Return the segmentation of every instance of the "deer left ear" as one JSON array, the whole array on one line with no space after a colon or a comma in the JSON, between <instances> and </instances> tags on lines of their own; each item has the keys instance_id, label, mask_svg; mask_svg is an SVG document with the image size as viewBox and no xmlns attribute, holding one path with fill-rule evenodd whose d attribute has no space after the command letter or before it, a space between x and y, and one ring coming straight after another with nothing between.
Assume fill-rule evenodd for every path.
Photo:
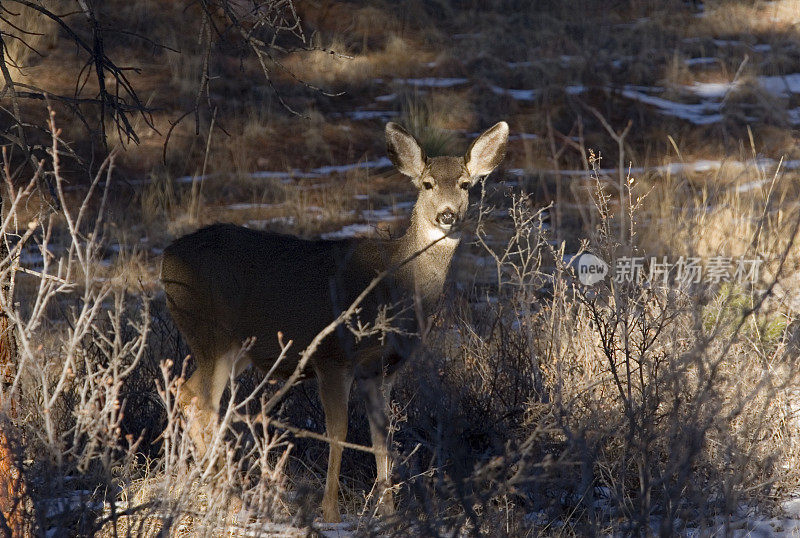
<instances>
[{"instance_id":1,"label":"deer left ear","mask_svg":"<svg viewBox=\"0 0 800 538\"><path fill-rule=\"evenodd\" d=\"M508 124L502 120L487 130L476 139L470 146L465 155L465 164L470 176L476 179L480 177L488 174L501 163L505 156L509 131Z\"/></svg>"},{"instance_id":2,"label":"deer left ear","mask_svg":"<svg viewBox=\"0 0 800 538\"><path fill-rule=\"evenodd\" d=\"M403 128L399 125L393 122L388 122L385 129L387 145L387 153L391 161L400 172L416 181L421 176L424 171L427 158L424 151L413 137Z\"/></svg>"}]
</instances>

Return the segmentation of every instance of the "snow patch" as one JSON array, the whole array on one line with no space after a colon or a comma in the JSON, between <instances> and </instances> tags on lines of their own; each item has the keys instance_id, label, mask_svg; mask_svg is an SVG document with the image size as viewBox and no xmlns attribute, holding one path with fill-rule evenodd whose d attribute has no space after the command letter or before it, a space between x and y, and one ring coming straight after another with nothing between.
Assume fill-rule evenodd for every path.
<instances>
[{"instance_id":1,"label":"snow patch","mask_svg":"<svg viewBox=\"0 0 800 538\"><path fill-rule=\"evenodd\" d=\"M450 78L428 77L420 78L394 79L394 82L408 85L416 87L431 87L444 88L462 85L468 82L468 79L464 78Z\"/></svg>"},{"instance_id":2,"label":"snow patch","mask_svg":"<svg viewBox=\"0 0 800 538\"><path fill-rule=\"evenodd\" d=\"M539 139L539 136L537 134L527 133L519 133L517 134L511 135L507 138L510 140L532 140Z\"/></svg>"},{"instance_id":3,"label":"snow patch","mask_svg":"<svg viewBox=\"0 0 800 538\"><path fill-rule=\"evenodd\" d=\"M175 181L178 183L192 183L196 181L204 181L213 177L215 177L215 174L208 174L206 175L191 175L178 177Z\"/></svg>"},{"instance_id":4,"label":"snow patch","mask_svg":"<svg viewBox=\"0 0 800 538\"><path fill-rule=\"evenodd\" d=\"M534 101L541 93L541 91L537 89L508 89L493 85L490 88L492 92L498 95L507 95L516 100L525 101Z\"/></svg>"},{"instance_id":5,"label":"snow patch","mask_svg":"<svg viewBox=\"0 0 800 538\"><path fill-rule=\"evenodd\" d=\"M280 179L284 180L316 178L337 173L341 174L352 170L361 169L367 169L389 167L393 164L386 156L379 159L370 161L361 161L356 163L341 165L332 165L315 168L309 171L302 171L295 169L286 172L268 171L260 171L254 172L249 176L255 179Z\"/></svg>"},{"instance_id":6,"label":"snow patch","mask_svg":"<svg viewBox=\"0 0 800 538\"><path fill-rule=\"evenodd\" d=\"M764 76L758 77L759 84L767 91L777 96L787 97L791 94L800 94L800 73L791 73L791 74L775 76Z\"/></svg>"},{"instance_id":7,"label":"snow patch","mask_svg":"<svg viewBox=\"0 0 800 538\"><path fill-rule=\"evenodd\" d=\"M717 64L720 60L714 57L698 57L694 58L690 58L684 60L685 65L690 66Z\"/></svg>"},{"instance_id":8,"label":"snow patch","mask_svg":"<svg viewBox=\"0 0 800 538\"><path fill-rule=\"evenodd\" d=\"M677 117L688 121L697 125L706 125L719 122L724 118L720 112L721 108L721 103L706 101L696 104L690 104L680 103L649 95L642 92L630 89L626 89L621 92L624 97L646 104L652 105L659 109L660 114Z\"/></svg>"},{"instance_id":9,"label":"snow patch","mask_svg":"<svg viewBox=\"0 0 800 538\"><path fill-rule=\"evenodd\" d=\"M224 209L235 211L249 210L254 209L263 209L279 207L284 205L284 203L236 203L225 206L224 205Z\"/></svg>"},{"instance_id":10,"label":"snow patch","mask_svg":"<svg viewBox=\"0 0 800 538\"><path fill-rule=\"evenodd\" d=\"M690 86L683 86L682 88L687 92L702 98L713 99L722 99L733 89L738 85L733 82L703 83L699 82L695 82Z\"/></svg>"},{"instance_id":11,"label":"snow patch","mask_svg":"<svg viewBox=\"0 0 800 538\"><path fill-rule=\"evenodd\" d=\"M344 239L367 235L371 235L374 231L374 226L369 224L355 223L357 224L350 224L345 226L341 229L336 231L323 234L319 237L323 239Z\"/></svg>"},{"instance_id":12,"label":"snow patch","mask_svg":"<svg viewBox=\"0 0 800 538\"><path fill-rule=\"evenodd\" d=\"M379 209L373 209L363 210L361 213L362 218L368 222L389 221L393 221L398 220L403 217L394 214L391 208L383 208Z\"/></svg>"},{"instance_id":13,"label":"snow patch","mask_svg":"<svg viewBox=\"0 0 800 538\"><path fill-rule=\"evenodd\" d=\"M677 117L698 125L706 125L718 122L723 119L721 112L722 106L726 96L740 85L739 81L708 83L696 82L691 85L678 86L680 90L700 99L700 103L682 103L646 94L642 90L628 86L622 92L622 96L657 107L662 114ZM778 97L788 97L794 94L800 94L800 73L792 73L787 75L773 76L762 76L757 78L759 85L766 91ZM787 120L793 124L800 124L800 109L796 108L787 111Z\"/></svg>"},{"instance_id":14,"label":"snow patch","mask_svg":"<svg viewBox=\"0 0 800 538\"><path fill-rule=\"evenodd\" d=\"M248 228L262 230L276 224L287 226L294 226L295 222L295 217L291 216L282 216L278 217L274 217L269 219L255 219L249 220L243 225Z\"/></svg>"},{"instance_id":15,"label":"snow patch","mask_svg":"<svg viewBox=\"0 0 800 538\"><path fill-rule=\"evenodd\" d=\"M723 167L735 168L742 171L755 167L765 174L771 175L780 162L771 158L762 157L757 159L745 161L731 160L708 160L702 159L698 161L669 163L661 166L624 168L626 173L635 174L642 174L646 172L665 174L698 173L718 170ZM593 174L593 171L581 170L542 170L537 173L575 177L587 177ZM800 160L785 160L780 163L781 170L793 170L800 169ZM619 170L615 168L604 168L597 171L600 176L616 176ZM523 169L507 169L506 173L518 176L529 175L530 171ZM737 187L743 192L754 189L758 185L744 184Z\"/></svg>"},{"instance_id":16,"label":"snow patch","mask_svg":"<svg viewBox=\"0 0 800 538\"><path fill-rule=\"evenodd\" d=\"M398 116L398 112L392 111L368 110L354 110L356 111L347 112L347 116L354 120L359 121L370 120L374 119L387 120L392 118Z\"/></svg>"},{"instance_id":17,"label":"snow patch","mask_svg":"<svg viewBox=\"0 0 800 538\"><path fill-rule=\"evenodd\" d=\"M392 166L391 161L386 157L381 157L380 159L369 161L364 161L357 163L342 165L337 165L325 166L313 169L312 172L319 175L328 175L336 173L344 173L352 170L361 169L383 168Z\"/></svg>"},{"instance_id":18,"label":"snow patch","mask_svg":"<svg viewBox=\"0 0 800 538\"><path fill-rule=\"evenodd\" d=\"M295 169L285 172L275 171L257 171L250 174L250 177L254 179L296 179L317 177L316 174L305 172Z\"/></svg>"}]
</instances>

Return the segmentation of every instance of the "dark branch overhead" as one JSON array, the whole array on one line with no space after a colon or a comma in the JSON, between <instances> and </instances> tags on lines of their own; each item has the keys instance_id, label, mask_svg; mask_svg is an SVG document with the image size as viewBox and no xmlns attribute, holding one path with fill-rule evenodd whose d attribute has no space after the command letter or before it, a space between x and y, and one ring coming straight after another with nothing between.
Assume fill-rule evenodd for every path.
<instances>
[{"instance_id":1,"label":"dark branch overhead","mask_svg":"<svg viewBox=\"0 0 800 538\"><path fill-rule=\"evenodd\" d=\"M119 34L150 45L153 49L178 54L182 52L147 34L147 29L127 28L103 11L100 4L91 0L75 0L75 8L66 13L57 13L51 5L27 0L9 0L0 6L0 72L3 82L0 98L8 104L0 109L0 117L5 116L7 127L0 132L0 145L9 145L21 151L29 162L36 162L30 151L36 143L32 139L44 126L38 118L25 117L24 101L45 101L65 107L83 124L90 136L94 148L97 144L107 153L109 129L114 131L121 144L139 143L141 128L157 131L152 114L160 109L141 97L141 89L130 79L130 72L141 73L138 68L122 64L118 54L110 51L109 45ZM282 58L294 52L317 50L305 32L292 0L186 0L183 13L195 15L186 17L187 28L181 31L196 34L201 48L202 66L191 107L180 112L169 131L189 114L194 117L196 134L200 132L202 120L218 107L212 86L219 77L214 71L213 61L219 54L235 51L243 64L245 59L254 58L260 67L264 82L277 97L278 102L288 111L298 114L277 90L272 77L276 69L308 88L330 95L321 89L298 78L282 62ZM17 42L33 55L44 56L35 40L43 34L28 30L23 22L27 11L28 17L33 12L52 22L58 30L57 40L72 44L83 65L74 76L74 89L71 95L34 84L15 80L11 70L22 68L9 52L8 41Z\"/></svg>"}]
</instances>

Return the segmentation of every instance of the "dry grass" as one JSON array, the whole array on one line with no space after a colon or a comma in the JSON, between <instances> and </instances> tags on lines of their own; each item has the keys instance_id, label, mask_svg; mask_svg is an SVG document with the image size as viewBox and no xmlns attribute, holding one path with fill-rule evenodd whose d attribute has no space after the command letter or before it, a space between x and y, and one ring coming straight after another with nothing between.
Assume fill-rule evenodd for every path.
<instances>
[{"instance_id":1,"label":"dry grass","mask_svg":"<svg viewBox=\"0 0 800 538\"><path fill-rule=\"evenodd\" d=\"M704 33L710 31L717 36L748 34L754 36L765 36L786 34L794 31L797 20L798 9L800 5L796 0L781 0L774 2L718 1L706 2L706 15L703 21L698 24Z\"/></svg>"},{"instance_id":2,"label":"dry grass","mask_svg":"<svg viewBox=\"0 0 800 538\"><path fill-rule=\"evenodd\" d=\"M363 53L350 53L343 41L336 41L320 46L324 49L297 55L287 62L287 67L302 80L318 86L336 89L344 87L361 86L369 86L375 78L385 76L404 77L413 74L418 68L420 61L433 60L433 55L417 49L406 40L398 36L393 36L386 40L384 48Z\"/></svg>"},{"instance_id":3,"label":"dry grass","mask_svg":"<svg viewBox=\"0 0 800 538\"><path fill-rule=\"evenodd\" d=\"M708 1L700 18L680 1L608 3L586 0L542 3L529 11L451 2L339 3L301 12L323 50L288 56L284 63L300 79L345 94L331 98L305 87L279 68L274 74L281 96L304 116L293 116L277 102L251 58L243 60L223 45L213 63L212 112L201 113L198 134L191 115L174 128L162 163L162 145L171 122L193 106L202 65L195 34L182 32L198 14L179 2L108 2L107 16L183 53L172 53L127 35L109 36L110 52L144 69L136 80L155 107L158 130L121 154L96 249L85 264L68 254L85 247L98 209L97 192L85 205L89 217L80 233L70 233L63 217L48 219L46 189L32 193L15 209L20 234L38 217L29 245L41 244L49 230L58 252L46 272L64 277L56 262L73 267L66 284L18 272L14 278L25 367L11 394L22 401L17 421L27 437L24 455L41 532L118 534L215 534L226 525L245 533L306 532L314 526L326 444L277 434L250 423L230 428L223 418L225 465L215 477L181 436L176 410L169 405L187 352L159 304L158 251L173 238L210 222L225 221L313 237L362 220L361 211L394 207L400 228L413 190L407 180L385 170L355 170L318 177L258 178L252 172L308 172L316 167L374 160L385 154L381 130L386 116L400 121L416 134L430 155L461 152L469 133L506 118L514 134L505 167L518 170L491 179L474 222L479 233L460 248L445 309L424 354L400 373L394 421L399 516L377 522L368 511L374 469L368 458L344 455L343 502L358 532L398 534L572 535L689 532L725 533L746 519L742 506L768 514L798 488L797 383L798 177L796 169L755 164L762 158L798 157L795 133L786 112L799 105L797 95L778 97L765 91L758 77L800 72L796 46L798 1L756 2ZM562 259L585 248L610 261L620 256L758 256L765 260L756 286L656 287L644 282L628 285L606 282L587 295ZM664 88L656 97L694 105L702 99L685 90L695 83L733 83L717 123L696 125L621 95L627 84ZM70 52L56 48L25 73L58 93L69 93L78 64ZM290 424L321 432L323 422L313 386L295 388L277 416ZM90 155L84 132L63 112L64 135L81 155ZM619 204L617 161L634 166L628 193L636 208ZM360 409L354 404L350 441L367 444L370 435ZM83 500L60 514L49 513L54 498L79 491ZM415 86L395 79L467 78L451 87ZM589 148L602 155L602 173L564 176L557 171L590 169ZM256 509L249 523L233 522L237 496ZM77 211L86 188L65 193L62 205ZM602 121L619 132L632 122L621 152ZM60 174L74 186L87 181L66 163ZM635 233L618 245L621 214ZM520 100L497 89L537 91ZM355 119L354 111L385 112L376 119ZM690 164L703 158L722 164L693 170ZM151 445L165 425L176 436ZM193 185L176 177L209 175ZM686 169L652 169L677 162Z\"/></svg>"},{"instance_id":4,"label":"dry grass","mask_svg":"<svg viewBox=\"0 0 800 538\"><path fill-rule=\"evenodd\" d=\"M4 53L8 58L9 70L13 80L17 82L27 82L29 75L28 68L38 64L57 46L58 36L58 28L56 23L39 12L26 6L15 5L12 12L19 15L12 18L13 23L9 25L9 19L0 22L0 31L2 31L5 48ZM65 3L60 0L52 0L43 3L47 8L56 11L63 9Z\"/></svg>"}]
</instances>

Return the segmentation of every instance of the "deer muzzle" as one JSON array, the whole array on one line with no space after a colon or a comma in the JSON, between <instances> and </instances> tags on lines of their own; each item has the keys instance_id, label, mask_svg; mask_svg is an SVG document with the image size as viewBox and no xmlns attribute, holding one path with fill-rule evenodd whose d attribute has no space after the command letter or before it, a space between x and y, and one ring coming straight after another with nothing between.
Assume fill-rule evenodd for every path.
<instances>
[{"instance_id":1,"label":"deer muzzle","mask_svg":"<svg viewBox=\"0 0 800 538\"><path fill-rule=\"evenodd\" d=\"M457 222L458 218L454 211L448 208L438 214L436 218L437 221L440 226L448 228L452 226Z\"/></svg>"}]
</instances>

